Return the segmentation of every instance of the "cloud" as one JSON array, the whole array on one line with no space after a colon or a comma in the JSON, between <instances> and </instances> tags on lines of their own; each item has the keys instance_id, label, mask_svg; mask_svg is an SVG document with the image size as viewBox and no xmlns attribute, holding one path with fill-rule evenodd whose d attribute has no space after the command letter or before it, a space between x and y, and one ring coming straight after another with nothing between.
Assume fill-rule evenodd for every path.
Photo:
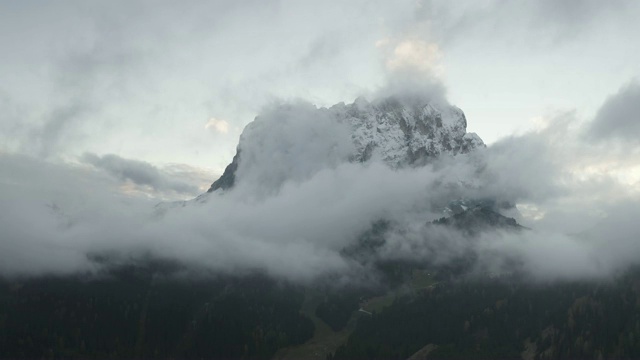
<instances>
[{"instance_id":1,"label":"cloud","mask_svg":"<svg viewBox=\"0 0 640 360\"><path fill-rule=\"evenodd\" d=\"M28 144L22 144L22 150L28 153L34 153L42 157L51 157L57 155L61 147L66 143L77 141L79 137L83 137L79 133L81 118L87 114L89 109L86 104L76 103L54 109L46 119L43 125L30 131L30 137L32 141Z\"/></svg>"},{"instance_id":2,"label":"cloud","mask_svg":"<svg viewBox=\"0 0 640 360\"><path fill-rule=\"evenodd\" d=\"M301 68L307 68L312 66L315 64L322 64L322 62L335 57L345 50L343 44L335 39L343 34L336 31L334 31L323 35L315 39L310 42L308 51L299 61Z\"/></svg>"},{"instance_id":3,"label":"cloud","mask_svg":"<svg viewBox=\"0 0 640 360\"><path fill-rule=\"evenodd\" d=\"M346 161L350 142L341 123L333 121L326 111L303 102L290 102L269 108L245 130L240 142L247 150L239 165L237 186L224 192L214 192L187 203L168 203L160 214L151 200L119 191L122 181L178 192L186 184L172 182L163 171L147 163L124 159L113 155L85 155L83 161L93 167L48 162L7 154L0 154L0 197L5 199L0 207L0 226L3 230L0 255L0 272L6 276L93 271L98 265L90 260L92 255L105 254L120 261L132 261L149 256L175 260L192 269L240 274L255 271L302 283L329 276L345 279L361 279L371 275L370 264L378 260L405 259L445 264L472 253L476 271L498 273L517 271L535 281L608 278L638 263L640 248L637 240L640 194L614 176L583 169L626 155L617 148L595 149L581 137L581 123L574 113L562 113L546 122L547 127L505 139L469 155L441 159L423 167L392 169L380 162L352 163ZM474 237L456 230L431 226L428 222L443 216L442 210L451 200L491 198L530 210L517 215L520 222L534 230L517 233L487 230ZM392 224L383 247L366 262L345 257L342 250L355 244L360 236L382 218ZM640 165L640 157L631 157L626 164Z\"/></svg>"},{"instance_id":4,"label":"cloud","mask_svg":"<svg viewBox=\"0 0 640 360\"><path fill-rule=\"evenodd\" d=\"M636 81L632 81L621 88L616 94L612 95L606 100L597 113L595 118L590 125L586 133L589 138L598 141L615 140L622 141L633 146L640 145L640 84Z\"/></svg>"},{"instance_id":5,"label":"cloud","mask_svg":"<svg viewBox=\"0 0 640 360\"><path fill-rule=\"evenodd\" d=\"M229 129L229 124L228 122L224 120L220 120L213 117L209 119L205 125L205 129L211 129L219 133L225 134L228 133Z\"/></svg>"},{"instance_id":6,"label":"cloud","mask_svg":"<svg viewBox=\"0 0 640 360\"><path fill-rule=\"evenodd\" d=\"M314 105L301 101L291 103L274 104L264 109L264 113L246 127L240 139L239 148L242 152L237 172L238 187L251 187L247 191L266 194L277 190L287 181L301 182L307 180L319 171L329 167L334 167L347 160L353 152L353 146L348 125L339 123L327 109L318 109Z\"/></svg>"},{"instance_id":7,"label":"cloud","mask_svg":"<svg viewBox=\"0 0 640 360\"><path fill-rule=\"evenodd\" d=\"M87 258L87 247L89 243L108 241L109 226L126 226L126 222L119 222L129 217L139 219L138 211L154 204L143 198L131 198L118 191L118 183L104 174L80 166L46 161L22 155L5 153L0 155L0 225L3 229L0 239L0 275L67 273L94 269L93 265ZM88 237L77 237L69 236L69 230L86 228ZM99 227L94 224L103 220L109 225L105 227ZM116 215L116 211L124 211L124 218L120 219Z\"/></svg>"},{"instance_id":8,"label":"cloud","mask_svg":"<svg viewBox=\"0 0 640 360\"><path fill-rule=\"evenodd\" d=\"M430 76L439 76L443 71L440 61L442 55L437 44L431 43L418 39L406 39L398 42L394 45L390 55L386 61L386 66L392 73L398 71L410 71L427 74ZM378 43L379 46L389 46L388 42Z\"/></svg>"},{"instance_id":9,"label":"cloud","mask_svg":"<svg viewBox=\"0 0 640 360\"><path fill-rule=\"evenodd\" d=\"M480 41L481 46L507 45L519 48L538 49L569 44L598 29L606 29L611 25L618 25L621 21L632 25L633 17L629 15L639 9L635 1L624 1L613 3L594 0L581 1L577 0L558 0L524 1L513 3L496 0L476 2L462 2L454 3L437 0L424 0L419 2L415 9L415 20L411 25L414 31L418 31L447 48L453 45L471 41Z\"/></svg>"},{"instance_id":10,"label":"cloud","mask_svg":"<svg viewBox=\"0 0 640 360\"><path fill-rule=\"evenodd\" d=\"M194 185L193 180L203 180L193 178L194 173L193 169L185 169L184 166L175 168L171 171L162 170L146 162L137 160L126 159L113 154L109 154L100 156L90 153L86 153L81 157L81 161L103 171L116 178L124 182L129 181L140 186L147 186L158 192L163 192L168 191L189 196L194 196L203 190L200 186Z\"/></svg>"}]
</instances>

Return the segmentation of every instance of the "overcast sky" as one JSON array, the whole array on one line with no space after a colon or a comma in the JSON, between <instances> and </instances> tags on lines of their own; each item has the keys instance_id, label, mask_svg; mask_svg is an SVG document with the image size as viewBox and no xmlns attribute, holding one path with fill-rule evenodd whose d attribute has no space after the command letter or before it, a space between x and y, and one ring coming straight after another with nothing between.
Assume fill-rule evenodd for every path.
<instances>
[{"instance_id":1,"label":"overcast sky","mask_svg":"<svg viewBox=\"0 0 640 360\"><path fill-rule=\"evenodd\" d=\"M378 1L374 0L336 1L64 1L0 0L0 151L22 153L42 158L74 161L87 152L101 156L110 154L159 166L182 163L218 175L233 156L240 131L272 99L300 97L322 107L342 101L349 102L384 85L395 66L405 61L432 71L445 84L448 99L466 112L470 131L476 132L488 143L531 127L548 114L573 109L585 120L593 117L606 98L640 74L640 47L636 38L640 30L640 5L637 1L555 0L527 1Z\"/></svg>"},{"instance_id":2,"label":"overcast sky","mask_svg":"<svg viewBox=\"0 0 640 360\"><path fill-rule=\"evenodd\" d=\"M339 252L379 219L393 219L404 232L390 238L382 257L431 256L443 261L472 248L487 267L497 267L516 257L533 276L544 278L575 278L613 273L640 260L637 221L640 205L640 1L555 0L507 1L356 0L352 1L55 1L0 1L0 275L85 270L93 266L87 255L98 253L153 254L216 270L233 271L260 268L276 275L302 280L354 268ZM430 96L444 97L467 113L468 130L476 133L490 146L475 153L421 168L395 171L380 164L346 164L349 133L315 108L397 92L409 84L424 86ZM495 233L471 244L458 234L439 234L432 244L425 221L442 216L439 205L460 197L502 199L519 206L518 220L536 230L516 237ZM153 206L161 200L191 199L206 190L233 158L242 129L260 113L263 118L258 138L245 151L257 162L239 166L244 181L229 193L212 195L212 201L179 209ZM298 152L280 162L270 161L265 144L296 144ZM473 179L471 187L459 187L460 179Z\"/></svg>"}]
</instances>

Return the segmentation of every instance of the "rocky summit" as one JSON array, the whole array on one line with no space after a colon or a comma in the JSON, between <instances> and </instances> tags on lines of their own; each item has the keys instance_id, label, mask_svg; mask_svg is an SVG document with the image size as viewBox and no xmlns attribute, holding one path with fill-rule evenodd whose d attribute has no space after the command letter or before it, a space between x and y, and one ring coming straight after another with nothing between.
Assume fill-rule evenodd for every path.
<instances>
[{"instance_id":1,"label":"rocky summit","mask_svg":"<svg viewBox=\"0 0 640 360\"><path fill-rule=\"evenodd\" d=\"M480 137L474 133L468 133L466 117L461 109L452 105L425 101L407 100L395 97L389 97L370 102L361 97L350 104L339 103L329 108L312 108L318 114L318 121L334 122L347 129L352 146L345 161L358 162L381 161L394 168L409 166L420 166L441 155L454 155L463 154L485 146ZM262 116L258 117L246 127L241 136L236 155L226 168L222 176L212 184L208 192L212 192L219 189L228 189L235 184L238 167L243 160L243 153L248 150L255 152L256 146L248 142L262 142L261 138L269 136L270 126L257 126ZM287 147L287 138L282 147L277 148L276 152L287 153L301 150ZM282 154L272 153L267 156L280 159ZM333 151L336 145L329 145L326 151Z\"/></svg>"},{"instance_id":2,"label":"rocky summit","mask_svg":"<svg viewBox=\"0 0 640 360\"><path fill-rule=\"evenodd\" d=\"M355 160L366 161L370 159L373 153L378 153L381 159L391 166L398 167L410 164L423 164L430 159L446 153L452 155L468 152L478 147L483 147L484 143L476 133L466 133L467 122L462 110L452 105L438 105L430 103L414 105L392 97L371 103L359 97L352 105L338 104L329 109L336 117L350 123L352 130L351 137L356 148Z\"/></svg>"}]
</instances>

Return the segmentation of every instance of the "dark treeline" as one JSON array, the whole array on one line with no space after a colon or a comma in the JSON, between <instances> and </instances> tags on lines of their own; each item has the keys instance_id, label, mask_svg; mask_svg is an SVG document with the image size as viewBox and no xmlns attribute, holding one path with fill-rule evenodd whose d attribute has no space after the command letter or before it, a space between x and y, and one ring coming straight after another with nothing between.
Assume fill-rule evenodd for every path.
<instances>
[{"instance_id":1,"label":"dark treeline","mask_svg":"<svg viewBox=\"0 0 640 360\"><path fill-rule=\"evenodd\" d=\"M534 359L552 358L556 359L573 358L640 358L640 272L636 271L613 282L602 283L582 282L530 285L502 280L453 281L439 284L420 293L399 298L389 307L371 317L361 318L354 332L330 359L406 359L430 344L433 349L428 353L427 359L454 358L458 359L477 358L519 359L524 357Z\"/></svg>"},{"instance_id":2,"label":"dark treeline","mask_svg":"<svg viewBox=\"0 0 640 360\"><path fill-rule=\"evenodd\" d=\"M47 277L0 281L0 358L270 358L281 348L304 343L314 335L314 323L300 313L306 288L273 280L260 275L230 276L179 276L181 270L164 264L149 263L114 267L98 276ZM614 280L595 282L560 282L534 285L514 278L467 277L450 268L416 269L415 264L387 263L379 268L389 286L372 288L316 285L313 291L324 295L313 312L335 331L343 329L359 307L370 299L382 296L396 298L391 305L373 310L373 315L358 315L355 330L330 358L339 359L404 359L428 348L427 359L500 358L556 359L573 358L640 358L640 271L636 270Z\"/></svg>"},{"instance_id":3,"label":"dark treeline","mask_svg":"<svg viewBox=\"0 0 640 360\"><path fill-rule=\"evenodd\" d=\"M113 269L99 278L69 277L50 277L17 281L0 281L0 358L264 358L269 358L281 347L303 343L313 335L313 323L298 313L304 297L304 291L297 287L281 284L261 276L201 278L197 280L177 279L158 269L155 264L141 266L126 266Z\"/></svg>"}]
</instances>

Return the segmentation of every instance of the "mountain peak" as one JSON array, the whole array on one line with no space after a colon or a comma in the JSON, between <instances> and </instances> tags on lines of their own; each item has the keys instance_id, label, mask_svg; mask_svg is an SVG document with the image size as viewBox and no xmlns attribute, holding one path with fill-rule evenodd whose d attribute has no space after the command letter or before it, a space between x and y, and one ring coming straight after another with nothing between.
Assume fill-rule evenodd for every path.
<instances>
[{"instance_id":1,"label":"mountain peak","mask_svg":"<svg viewBox=\"0 0 640 360\"><path fill-rule=\"evenodd\" d=\"M391 96L370 102L361 96L350 104L339 103L329 108L317 108L309 104L292 104L273 107L258 117L243 130L235 157L221 177L212 184L209 192L232 187L239 178L243 178L242 170L243 166L264 168L265 173L251 174L255 181L271 181L277 186L290 177L301 176L341 162L367 162L373 159L380 160L394 168L424 165L438 156L463 154L485 145L476 133L466 133L467 121L462 110L452 105Z\"/></svg>"},{"instance_id":2,"label":"mountain peak","mask_svg":"<svg viewBox=\"0 0 640 360\"><path fill-rule=\"evenodd\" d=\"M330 108L336 118L350 124L352 129L352 139L356 149L355 160L367 161L376 151L389 166L398 167L409 165L421 165L442 154L455 155L468 152L485 144L476 134L466 132L467 122L463 110L447 104L405 102L395 97L389 97L370 103L363 98L358 98L352 105L337 104Z\"/></svg>"}]
</instances>

